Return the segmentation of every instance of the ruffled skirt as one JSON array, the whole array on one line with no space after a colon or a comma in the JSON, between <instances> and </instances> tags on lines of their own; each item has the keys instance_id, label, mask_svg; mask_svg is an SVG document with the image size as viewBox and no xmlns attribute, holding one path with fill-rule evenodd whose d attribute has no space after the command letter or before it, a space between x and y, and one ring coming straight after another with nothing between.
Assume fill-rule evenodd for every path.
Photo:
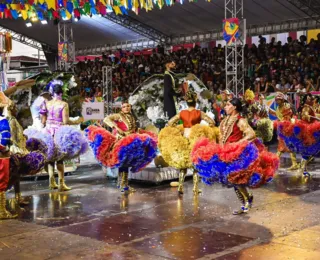
<instances>
[{"instance_id":1,"label":"ruffled skirt","mask_svg":"<svg viewBox=\"0 0 320 260\"><path fill-rule=\"evenodd\" d=\"M275 154L268 152L258 139L253 142L243 141L235 143L228 143L224 145L218 144L211 142L207 139L202 139L197 142L194 147L192 153L192 161L194 166L205 183L212 184L216 182L228 185L245 185L254 188L271 181L279 165L279 159Z\"/></svg>"},{"instance_id":2,"label":"ruffled skirt","mask_svg":"<svg viewBox=\"0 0 320 260\"><path fill-rule=\"evenodd\" d=\"M216 143L219 133L218 128L210 128L212 127L197 124L189 129L185 129L181 126L175 127L166 127L161 130L159 134L159 148L162 156L165 162L170 166L179 169L186 169L192 167L191 152L196 141L201 138L207 138L212 141ZM185 137L187 134L188 138Z\"/></svg>"},{"instance_id":3,"label":"ruffled skirt","mask_svg":"<svg viewBox=\"0 0 320 260\"><path fill-rule=\"evenodd\" d=\"M320 122L308 123L300 120L296 120L294 124L288 121L278 123L277 128L278 134L285 144L291 151L302 155L303 158L306 159L310 157L320 157Z\"/></svg>"},{"instance_id":4,"label":"ruffled skirt","mask_svg":"<svg viewBox=\"0 0 320 260\"><path fill-rule=\"evenodd\" d=\"M157 156L157 141L155 138L154 134L145 132L142 134L131 134L119 140L107 130L101 127L93 126L94 125L88 127L85 131L86 136L96 158L99 163L106 167L115 168L131 168L131 172L138 172L149 164Z\"/></svg>"},{"instance_id":5,"label":"ruffled skirt","mask_svg":"<svg viewBox=\"0 0 320 260\"><path fill-rule=\"evenodd\" d=\"M47 145L47 149L45 153L47 158L47 162L52 162L62 160L67 160L75 158L86 152L88 145L86 139L82 133L78 130L71 126L61 126L56 132L54 136L53 136L44 129L42 130L38 130L30 128L26 129L24 133L29 139L33 138L38 139L42 141ZM29 146L32 146L32 142L29 142Z\"/></svg>"}]
</instances>

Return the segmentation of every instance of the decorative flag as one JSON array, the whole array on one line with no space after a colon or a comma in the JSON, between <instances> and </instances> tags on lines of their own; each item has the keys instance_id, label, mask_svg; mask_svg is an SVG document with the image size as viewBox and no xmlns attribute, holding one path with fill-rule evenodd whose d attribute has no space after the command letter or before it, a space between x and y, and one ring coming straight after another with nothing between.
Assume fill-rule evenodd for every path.
<instances>
[{"instance_id":1,"label":"decorative flag","mask_svg":"<svg viewBox=\"0 0 320 260\"><path fill-rule=\"evenodd\" d=\"M231 19L227 19L223 20L223 37L227 44L228 45L229 45L234 42L239 38L239 19L237 18L229 18Z\"/></svg>"}]
</instances>

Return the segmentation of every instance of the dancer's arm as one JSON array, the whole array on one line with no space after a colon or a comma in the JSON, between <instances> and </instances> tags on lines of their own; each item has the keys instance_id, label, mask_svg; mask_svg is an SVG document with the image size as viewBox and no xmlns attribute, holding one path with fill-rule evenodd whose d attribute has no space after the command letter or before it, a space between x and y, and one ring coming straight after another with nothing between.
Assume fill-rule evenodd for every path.
<instances>
[{"instance_id":1,"label":"dancer's arm","mask_svg":"<svg viewBox=\"0 0 320 260\"><path fill-rule=\"evenodd\" d=\"M215 125L215 121L212 119L205 113L201 111L201 120L202 120L206 121L209 125L210 127L214 127Z\"/></svg>"},{"instance_id":2,"label":"dancer's arm","mask_svg":"<svg viewBox=\"0 0 320 260\"><path fill-rule=\"evenodd\" d=\"M62 113L63 120L63 124L66 125L77 125L83 122L83 118L81 116L79 119L75 120L71 120L69 117L69 107L67 103L66 102Z\"/></svg>"},{"instance_id":3,"label":"dancer's arm","mask_svg":"<svg viewBox=\"0 0 320 260\"><path fill-rule=\"evenodd\" d=\"M180 119L180 113L171 118L168 122L168 126L176 126Z\"/></svg>"},{"instance_id":4,"label":"dancer's arm","mask_svg":"<svg viewBox=\"0 0 320 260\"><path fill-rule=\"evenodd\" d=\"M256 136L254 131L250 126L247 121L248 120L241 118L238 123L238 128L239 126L240 132L241 130L243 134L243 138L239 141L247 140L248 141L252 141Z\"/></svg>"},{"instance_id":5,"label":"dancer's arm","mask_svg":"<svg viewBox=\"0 0 320 260\"><path fill-rule=\"evenodd\" d=\"M123 135L124 135L124 131L121 130L116 123L116 121L122 120L121 119L121 118L119 114L112 114L108 116L103 120L103 123L107 125L109 127L113 129L116 129L118 134Z\"/></svg>"}]
</instances>

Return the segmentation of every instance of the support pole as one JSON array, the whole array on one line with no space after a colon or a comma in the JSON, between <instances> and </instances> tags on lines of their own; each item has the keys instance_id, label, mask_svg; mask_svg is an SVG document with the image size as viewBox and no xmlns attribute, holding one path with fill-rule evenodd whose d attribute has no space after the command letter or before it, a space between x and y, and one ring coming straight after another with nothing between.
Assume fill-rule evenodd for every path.
<instances>
[{"instance_id":1,"label":"support pole","mask_svg":"<svg viewBox=\"0 0 320 260\"><path fill-rule=\"evenodd\" d=\"M234 18L239 18L239 31L240 37L236 41L225 47L225 59L226 81L226 88L233 92L236 97L244 93L244 73L245 75L244 66L244 48L246 41L246 22L242 15L244 10L243 5L243 0L225 0L225 19Z\"/></svg>"},{"instance_id":2,"label":"support pole","mask_svg":"<svg viewBox=\"0 0 320 260\"><path fill-rule=\"evenodd\" d=\"M110 66L103 66L102 68L102 72L103 90L103 95L105 107L106 108L105 111L106 115L112 114L113 112L113 98L112 79L112 67Z\"/></svg>"},{"instance_id":3,"label":"support pole","mask_svg":"<svg viewBox=\"0 0 320 260\"><path fill-rule=\"evenodd\" d=\"M73 65L75 61L75 44L73 40L73 35L72 24L71 20L67 20L69 21L61 21L58 25L58 35L59 43L62 43L66 44L66 49L65 51L67 52L66 59L62 59L60 58L58 62L58 66L59 70L69 71L67 70L72 69L73 69Z\"/></svg>"}]
</instances>

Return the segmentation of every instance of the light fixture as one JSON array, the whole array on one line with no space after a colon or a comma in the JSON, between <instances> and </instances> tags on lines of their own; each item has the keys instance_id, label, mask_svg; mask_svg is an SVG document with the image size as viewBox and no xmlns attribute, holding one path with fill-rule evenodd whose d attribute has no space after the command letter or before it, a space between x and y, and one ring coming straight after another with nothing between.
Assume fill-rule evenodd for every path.
<instances>
[{"instance_id":1,"label":"light fixture","mask_svg":"<svg viewBox=\"0 0 320 260\"><path fill-rule=\"evenodd\" d=\"M27 22L26 25L27 27L31 27L32 25L32 23L31 22Z\"/></svg>"},{"instance_id":2,"label":"light fixture","mask_svg":"<svg viewBox=\"0 0 320 260\"><path fill-rule=\"evenodd\" d=\"M23 14L19 13L18 17L22 17L22 15Z\"/></svg>"},{"instance_id":3,"label":"light fixture","mask_svg":"<svg viewBox=\"0 0 320 260\"><path fill-rule=\"evenodd\" d=\"M47 20L41 20L41 24L45 24L44 25L48 24Z\"/></svg>"},{"instance_id":4,"label":"light fixture","mask_svg":"<svg viewBox=\"0 0 320 260\"><path fill-rule=\"evenodd\" d=\"M31 21L34 22L38 21L38 18L37 17L33 17L32 16Z\"/></svg>"},{"instance_id":5,"label":"light fixture","mask_svg":"<svg viewBox=\"0 0 320 260\"><path fill-rule=\"evenodd\" d=\"M70 19L68 17L65 17L61 18L65 21Z\"/></svg>"},{"instance_id":6,"label":"light fixture","mask_svg":"<svg viewBox=\"0 0 320 260\"><path fill-rule=\"evenodd\" d=\"M78 22L79 20L76 16L74 19L75 22Z\"/></svg>"}]
</instances>

